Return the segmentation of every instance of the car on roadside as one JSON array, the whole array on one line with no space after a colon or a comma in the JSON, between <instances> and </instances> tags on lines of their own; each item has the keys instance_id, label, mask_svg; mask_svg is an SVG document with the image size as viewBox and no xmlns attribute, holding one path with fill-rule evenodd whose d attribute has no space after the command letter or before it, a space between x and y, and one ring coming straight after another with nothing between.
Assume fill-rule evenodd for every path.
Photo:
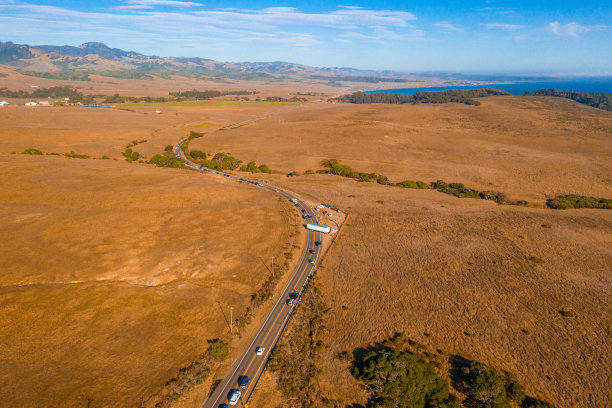
<instances>
[{"instance_id":1,"label":"car on roadside","mask_svg":"<svg viewBox=\"0 0 612 408\"><path fill-rule=\"evenodd\" d=\"M256 350L256 355L260 356L264 354L265 348L263 347L257 347Z\"/></svg>"},{"instance_id":2,"label":"car on roadside","mask_svg":"<svg viewBox=\"0 0 612 408\"><path fill-rule=\"evenodd\" d=\"M245 376L241 376L239 380L239 387L242 388L247 388L248 385L250 381L250 379L248 376L244 375Z\"/></svg>"},{"instance_id":3,"label":"car on roadside","mask_svg":"<svg viewBox=\"0 0 612 408\"><path fill-rule=\"evenodd\" d=\"M240 399L242 394L241 391L237 390L231 390L229 396L229 405L237 405L237 404Z\"/></svg>"},{"instance_id":4,"label":"car on roadside","mask_svg":"<svg viewBox=\"0 0 612 408\"><path fill-rule=\"evenodd\" d=\"M289 305L293 305L297 303L297 298L298 300L299 295L297 292L293 292L289 294L289 299L287 300L287 304Z\"/></svg>"}]
</instances>

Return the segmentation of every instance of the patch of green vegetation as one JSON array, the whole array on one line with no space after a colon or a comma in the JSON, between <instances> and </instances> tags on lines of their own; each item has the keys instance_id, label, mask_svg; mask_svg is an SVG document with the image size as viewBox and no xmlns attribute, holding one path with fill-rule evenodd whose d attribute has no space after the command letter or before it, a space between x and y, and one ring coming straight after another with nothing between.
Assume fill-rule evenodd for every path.
<instances>
[{"instance_id":1,"label":"patch of green vegetation","mask_svg":"<svg viewBox=\"0 0 612 408\"><path fill-rule=\"evenodd\" d=\"M430 187L427 183L420 181L416 181L406 180L396 184L398 187L416 189L429 189Z\"/></svg>"},{"instance_id":2,"label":"patch of green vegetation","mask_svg":"<svg viewBox=\"0 0 612 408\"><path fill-rule=\"evenodd\" d=\"M531 93L526 92L524 96L550 96L570 99L582 104L585 104L603 110L612 111L612 94L600 93L592 93L569 91L561 91L554 89L540 89L542 90L537 90Z\"/></svg>"},{"instance_id":3,"label":"patch of green vegetation","mask_svg":"<svg viewBox=\"0 0 612 408\"><path fill-rule=\"evenodd\" d=\"M449 385L435 371L433 366L427 362L418 354L407 351L401 351L387 346L368 352L363 359L353 368L353 376L364 383L371 392L371 398L368 407L396 407L401 408L458 407L458 402L449 394Z\"/></svg>"},{"instance_id":4,"label":"patch of green vegetation","mask_svg":"<svg viewBox=\"0 0 612 408\"><path fill-rule=\"evenodd\" d=\"M462 380L466 386L466 394L475 406L485 408L511 408L511 402L521 406L525 399L525 395L517 382L505 376L499 375L484 364L477 361L471 361L468 365L462 368L461 373Z\"/></svg>"},{"instance_id":5,"label":"patch of green vegetation","mask_svg":"<svg viewBox=\"0 0 612 408\"><path fill-rule=\"evenodd\" d=\"M193 159L196 160L202 159L207 157L206 153L203 152L198 150L194 150L189 152L189 156Z\"/></svg>"},{"instance_id":6,"label":"patch of green vegetation","mask_svg":"<svg viewBox=\"0 0 612 408\"><path fill-rule=\"evenodd\" d=\"M70 151L69 153L65 153L64 156L68 158L69 158L88 159L90 156L84 154L80 154L73 152L75 151Z\"/></svg>"},{"instance_id":7,"label":"patch of green vegetation","mask_svg":"<svg viewBox=\"0 0 612 408\"><path fill-rule=\"evenodd\" d=\"M124 79L148 80L152 80L153 78L152 76L142 72L126 71L120 71L107 70L103 71L90 72L93 75Z\"/></svg>"},{"instance_id":8,"label":"patch of green vegetation","mask_svg":"<svg viewBox=\"0 0 612 408\"><path fill-rule=\"evenodd\" d=\"M200 162L204 167L218 171L229 170L235 170L241 165L242 161L232 156L228 153L217 153L209 160L203 160Z\"/></svg>"},{"instance_id":9,"label":"patch of green vegetation","mask_svg":"<svg viewBox=\"0 0 612 408\"><path fill-rule=\"evenodd\" d=\"M34 148L28 148L22 152L22 154L31 155L40 155L44 154L39 150Z\"/></svg>"},{"instance_id":10,"label":"patch of green vegetation","mask_svg":"<svg viewBox=\"0 0 612 408\"><path fill-rule=\"evenodd\" d=\"M375 93L367 94L362 92L358 92L336 98L337 101L358 104L380 103L393 104L418 103L432 103L436 104L443 103L462 103L468 105L480 105L480 102L471 98L477 98L498 95L510 95L509 93L491 88L476 88L474 89L464 89L440 91L425 91L419 92L414 95L406 95L390 93Z\"/></svg>"},{"instance_id":11,"label":"patch of green vegetation","mask_svg":"<svg viewBox=\"0 0 612 408\"><path fill-rule=\"evenodd\" d=\"M208 340L209 345L208 354L213 358L219 360L224 360L227 356L229 351L228 344L219 339Z\"/></svg>"},{"instance_id":12,"label":"patch of green vegetation","mask_svg":"<svg viewBox=\"0 0 612 408\"><path fill-rule=\"evenodd\" d=\"M125 151L121 153L125 158L127 162L131 162L136 161L138 160L140 156L139 152L134 151L130 148L126 148L126 150Z\"/></svg>"},{"instance_id":13,"label":"patch of green vegetation","mask_svg":"<svg viewBox=\"0 0 612 408\"><path fill-rule=\"evenodd\" d=\"M184 160L178 157L171 152L167 152L163 155L157 154L150 159L149 163L153 164L159 167L182 168L186 167Z\"/></svg>"},{"instance_id":14,"label":"patch of green vegetation","mask_svg":"<svg viewBox=\"0 0 612 408\"><path fill-rule=\"evenodd\" d=\"M579 195L562 195L555 198L547 200L547 204L550 208L557 209L589 208L612 209L612 199L599 198Z\"/></svg>"},{"instance_id":15,"label":"patch of green vegetation","mask_svg":"<svg viewBox=\"0 0 612 408\"><path fill-rule=\"evenodd\" d=\"M354 171L350 166L341 164L335 159L321 161L321 165L327 169L322 172L324 173L337 175L343 177L352 178L361 182L372 182L376 181L378 184L405 188L426 189L430 188L427 183L420 181L414 181L406 180L399 183L392 183L385 175L378 175L375 173L369 173Z\"/></svg>"},{"instance_id":16,"label":"patch of green vegetation","mask_svg":"<svg viewBox=\"0 0 612 408\"><path fill-rule=\"evenodd\" d=\"M240 167L240 171L248 172L253 173L265 173L270 174L272 173L268 166L264 164L260 165L261 166L256 166L256 162L252 161L245 166Z\"/></svg>"},{"instance_id":17,"label":"patch of green vegetation","mask_svg":"<svg viewBox=\"0 0 612 408\"><path fill-rule=\"evenodd\" d=\"M89 81L90 82L89 73L85 71L64 71L52 73L47 72L25 71L18 69L18 72L24 75L43 78L59 80Z\"/></svg>"},{"instance_id":18,"label":"patch of green vegetation","mask_svg":"<svg viewBox=\"0 0 612 408\"><path fill-rule=\"evenodd\" d=\"M522 206L527 205L527 202L522 200L518 201L511 201L506 199L503 193L492 191L481 191L467 188L461 183L456 182L448 184L442 180L439 180L432 184L432 186L441 192L461 198L476 198L494 201L499 204L503 204L518 205Z\"/></svg>"}]
</instances>

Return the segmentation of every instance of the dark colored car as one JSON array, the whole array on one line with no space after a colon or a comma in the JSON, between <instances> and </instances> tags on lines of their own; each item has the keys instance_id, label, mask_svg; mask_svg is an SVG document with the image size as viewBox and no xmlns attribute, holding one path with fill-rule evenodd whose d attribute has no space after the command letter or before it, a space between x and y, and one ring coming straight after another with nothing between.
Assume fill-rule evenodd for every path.
<instances>
[{"instance_id":1,"label":"dark colored car","mask_svg":"<svg viewBox=\"0 0 612 408\"><path fill-rule=\"evenodd\" d=\"M250 378L247 376L241 376L239 380L239 387L242 388L246 388L248 385L250 381Z\"/></svg>"}]
</instances>

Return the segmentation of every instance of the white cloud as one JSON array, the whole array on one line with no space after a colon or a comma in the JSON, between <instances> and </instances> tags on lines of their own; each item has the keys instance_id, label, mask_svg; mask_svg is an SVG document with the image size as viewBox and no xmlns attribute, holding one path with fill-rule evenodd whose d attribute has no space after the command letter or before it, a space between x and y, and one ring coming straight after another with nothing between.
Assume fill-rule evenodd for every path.
<instances>
[{"instance_id":1,"label":"white cloud","mask_svg":"<svg viewBox=\"0 0 612 408\"><path fill-rule=\"evenodd\" d=\"M564 25L558 22L559 21L555 21L548 24L548 30L554 34L562 36L568 36L572 37L577 38L581 33L591 31L591 27L582 26L574 22L569 23Z\"/></svg>"},{"instance_id":2,"label":"white cloud","mask_svg":"<svg viewBox=\"0 0 612 408\"><path fill-rule=\"evenodd\" d=\"M440 22L433 24L433 26L449 32L459 32L463 31L462 29L457 27L453 24L448 22Z\"/></svg>"},{"instance_id":3,"label":"white cloud","mask_svg":"<svg viewBox=\"0 0 612 408\"><path fill-rule=\"evenodd\" d=\"M317 33L322 26L342 31L359 33L370 40L410 40L422 36L422 32L414 28L409 22L415 20L416 16L409 12L385 10L372 10L360 8L338 8L331 12L306 13L290 7L275 7L256 10L233 9L215 10L189 8L202 5L194 2L167 0L126 0L121 10L105 11L81 11L53 6L19 3L7 6L0 0L0 26L8 32L19 33L23 32L36 33L36 38L44 38L44 42L51 43L70 38L72 42L97 40L101 38L98 33L121 40L127 38L133 43L135 38L141 38L143 43L155 44L160 42L169 43L190 38L194 44L215 43L250 44L254 42L300 47L308 47L320 44ZM157 5L168 5L184 7L181 11L158 11L152 7ZM344 40L358 39L348 35ZM19 34L12 37L24 37Z\"/></svg>"},{"instance_id":4,"label":"white cloud","mask_svg":"<svg viewBox=\"0 0 612 408\"><path fill-rule=\"evenodd\" d=\"M181 7L181 8L202 6L202 4L200 3L186 1L174 0L125 0L126 5L115 7L118 9L150 9L156 6L164 6Z\"/></svg>"},{"instance_id":5,"label":"white cloud","mask_svg":"<svg viewBox=\"0 0 612 408\"><path fill-rule=\"evenodd\" d=\"M522 28L522 26L513 24L501 23L488 23L484 26L490 29L514 30L516 30Z\"/></svg>"}]
</instances>

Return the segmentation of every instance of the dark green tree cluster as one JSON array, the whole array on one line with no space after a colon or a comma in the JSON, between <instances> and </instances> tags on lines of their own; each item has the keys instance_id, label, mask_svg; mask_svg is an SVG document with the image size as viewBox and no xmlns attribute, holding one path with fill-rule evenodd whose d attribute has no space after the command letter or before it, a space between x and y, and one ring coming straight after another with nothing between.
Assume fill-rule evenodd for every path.
<instances>
[{"instance_id":1,"label":"dark green tree cluster","mask_svg":"<svg viewBox=\"0 0 612 408\"><path fill-rule=\"evenodd\" d=\"M34 99L43 98L69 98L71 102L76 102L91 103L94 98L90 95L86 96L69 86L55 86L57 87L44 88L40 88L30 92L19 90L21 91L11 91L6 88L0 88L0 96L10 98L30 98Z\"/></svg>"},{"instance_id":2,"label":"dark green tree cluster","mask_svg":"<svg viewBox=\"0 0 612 408\"><path fill-rule=\"evenodd\" d=\"M550 208L557 209L587 208L612 209L612 200L610 199L601 198L577 195L563 195L555 198L547 200L547 204Z\"/></svg>"},{"instance_id":3,"label":"dark green tree cluster","mask_svg":"<svg viewBox=\"0 0 612 408\"><path fill-rule=\"evenodd\" d=\"M425 361L417 354L407 351L402 351L392 348L384 347L378 350L371 351L353 368L353 375L367 386L372 394L368 407L428 408L459 407L454 398L450 396L448 383L438 376L431 365Z\"/></svg>"},{"instance_id":4,"label":"dark green tree cluster","mask_svg":"<svg viewBox=\"0 0 612 408\"><path fill-rule=\"evenodd\" d=\"M165 155L157 154L150 159L149 163L153 164L159 167L182 168L186 167L185 166L185 162L180 158L176 156L171 151L164 154Z\"/></svg>"},{"instance_id":5,"label":"dark green tree cluster","mask_svg":"<svg viewBox=\"0 0 612 408\"><path fill-rule=\"evenodd\" d=\"M125 157L126 161L131 162L138 160L140 157L140 156L139 152L135 151L134 151L130 148L126 148L126 150L121 154Z\"/></svg>"},{"instance_id":6,"label":"dark green tree cluster","mask_svg":"<svg viewBox=\"0 0 612 408\"><path fill-rule=\"evenodd\" d=\"M227 91L223 92L215 90L207 90L199 91L195 89L189 91L184 91L170 92L169 94L182 100L206 100L217 97L228 95L248 95L253 94L256 92L248 91Z\"/></svg>"},{"instance_id":7,"label":"dark green tree cluster","mask_svg":"<svg viewBox=\"0 0 612 408\"><path fill-rule=\"evenodd\" d=\"M461 379L466 390L466 393L473 406L480 408L511 408L512 404L525 408L554 408L552 404L525 395L520 385L515 381L506 376L499 375L484 364L477 361L471 361L469 364L461 369Z\"/></svg>"},{"instance_id":8,"label":"dark green tree cluster","mask_svg":"<svg viewBox=\"0 0 612 408\"><path fill-rule=\"evenodd\" d=\"M43 153L39 150L35 148L28 148L22 152L22 154L29 155L42 155Z\"/></svg>"},{"instance_id":9,"label":"dark green tree cluster","mask_svg":"<svg viewBox=\"0 0 612 408\"><path fill-rule=\"evenodd\" d=\"M421 181L416 181L416 182L407 180L396 184L389 181L389 180L386 176L373 173L358 172L353 170L350 166L340 164L335 158L330 160L326 160L320 163L327 169L322 171L324 173L338 175L342 177L352 178L362 182L377 182L378 184L402 187L405 188L421 188L426 189L430 187L427 184Z\"/></svg>"},{"instance_id":10,"label":"dark green tree cluster","mask_svg":"<svg viewBox=\"0 0 612 408\"><path fill-rule=\"evenodd\" d=\"M203 160L199 163L208 168L219 171L228 170L235 170L240 167L242 161L234 157L227 153L217 153L209 160Z\"/></svg>"},{"instance_id":11,"label":"dark green tree cluster","mask_svg":"<svg viewBox=\"0 0 612 408\"><path fill-rule=\"evenodd\" d=\"M290 98L286 98L275 96L268 96L270 97L266 97L264 101L267 102L307 102L308 100L307 98L294 96Z\"/></svg>"},{"instance_id":12,"label":"dark green tree cluster","mask_svg":"<svg viewBox=\"0 0 612 408\"><path fill-rule=\"evenodd\" d=\"M70 151L69 153L65 153L64 156L68 158L89 159L87 158L91 157L88 155L75 153L74 151Z\"/></svg>"},{"instance_id":13,"label":"dark green tree cluster","mask_svg":"<svg viewBox=\"0 0 612 408\"><path fill-rule=\"evenodd\" d=\"M490 88L474 88L476 89L458 90L434 91L425 91L419 92L414 95L406 95L391 93L375 93L367 94L362 92L358 92L337 98L338 101L358 104L368 104L375 103L394 104L417 103L461 103L469 105L478 105L481 103L472 98L501 95L509 95L507 92Z\"/></svg>"},{"instance_id":14,"label":"dark green tree cluster","mask_svg":"<svg viewBox=\"0 0 612 408\"><path fill-rule=\"evenodd\" d=\"M194 150L189 152L189 155L192 159L197 160L204 159L207 157L205 153L201 151L197 150Z\"/></svg>"},{"instance_id":15,"label":"dark green tree cluster","mask_svg":"<svg viewBox=\"0 0 612 408\"><path fill-rule=\"evenodd\" d=\"M258 166L256 164L253 160L246 165L240 167L240 171L243 171L253 173L264 173L271 174L271 172L270 168L266 165L265 164Z\"/></svg>"},{"instance_id":16,"label":"dark green tree cluster","mask_svg":"<svg viewBox=\"0 0 612 408\"><path fill-rule=\"evenodd\" d=\"M560 91L556 89L541 89L530 93L525 91L525 96L550 96L570 99L582 104L585 104L603 110L612 111L612 94L600 93L592 93L569 91Z\"/></svg>"},{"instance_id":17,"label":"dark green tree cluster","mask_svg":"<svg viewBox=\"0 0 612 408\"><path fill-rule=\"evenodd\" d=\"M438 180L431 185L439 191L458 197L471 198L476 198L495 201L500 204L522 205L526 205L527 201L511 201L506 199L503 193L494 191L481 191L467 188L461 183L453 182L455 183L447 183L442 180Z\"/></svg>"}]
</instances>

